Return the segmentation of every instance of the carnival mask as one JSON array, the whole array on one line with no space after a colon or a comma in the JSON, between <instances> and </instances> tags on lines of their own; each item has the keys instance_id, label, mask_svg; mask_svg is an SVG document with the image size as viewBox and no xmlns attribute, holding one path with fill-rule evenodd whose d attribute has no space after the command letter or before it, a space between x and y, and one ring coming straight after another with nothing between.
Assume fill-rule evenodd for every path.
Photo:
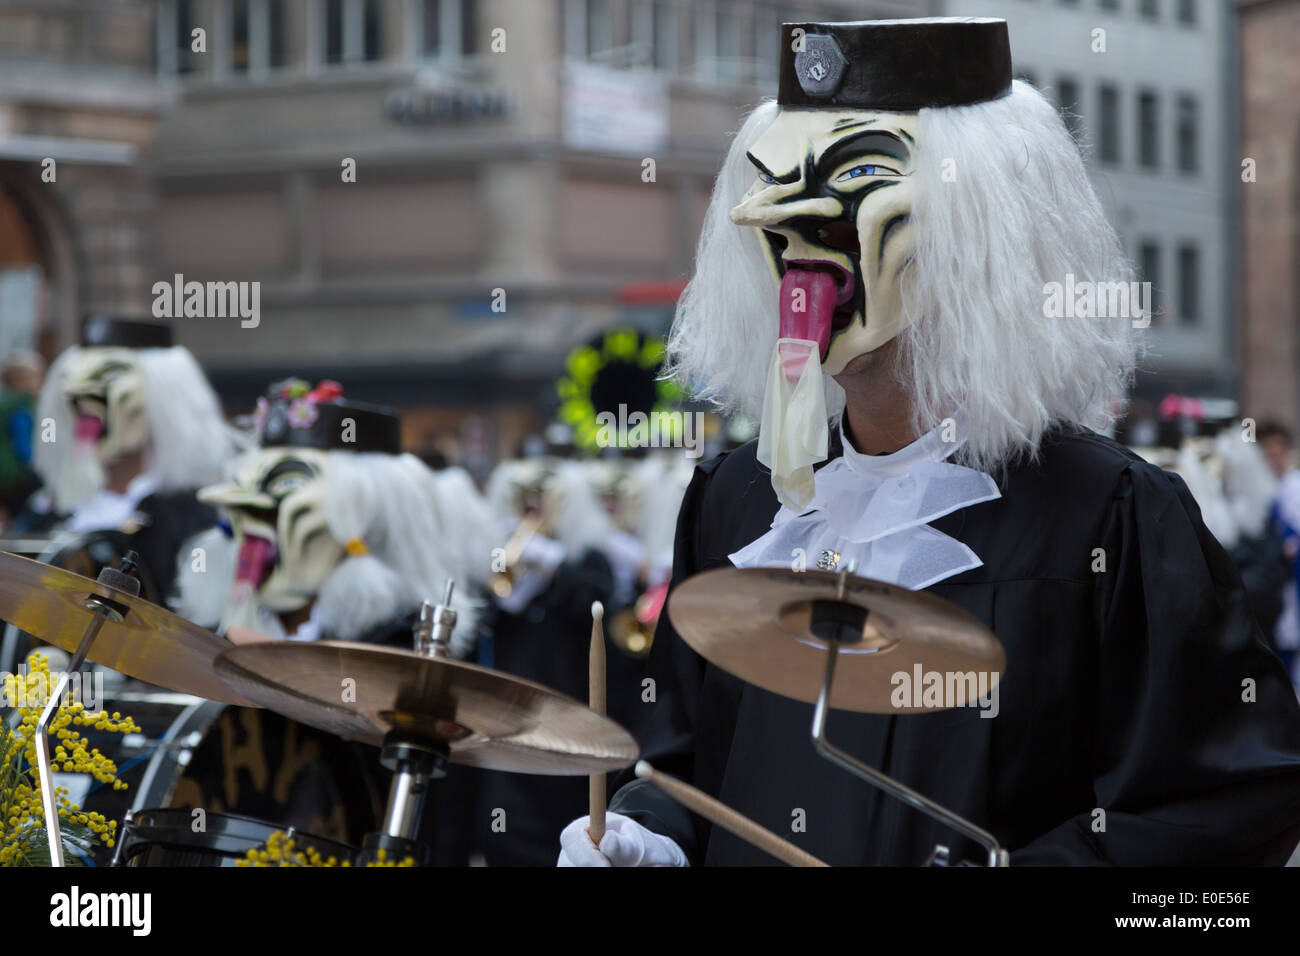
<instances>
[{"instance_id":1,"label":"carnival mask","mask_svg":"<svg viewBox=\"0 0 1300 956\"><path fill-rule=\"evenodd\" d=\"M76 442L94 447L96 456L102 464L110 464L144 448L150 437L147 414L144 379L135 350L121 347L83 347L69 357L62 385L62 393L75 429Z\"/></svg>"},{"instance_id":2,"label":"carnival mask","mask_svg":"<svg viewBox=\"0 0 1300 956\"><path fill-rule=\"evenodd\" d=\"M906 325L901 293L904 273L916 249L911 225L913 160L918 115L905 112L785 108L747 154L758 172L754 185L730 214L735 224L758 228L765 252L780 284L780 338L817 342L824 373L831 375L842 373L852 359L874 350L894 338Z\"/></svg>"},{"instance_id":3,"label":"carnival mask","mask_svg":"<svg viewBox=\"0 0 1300 956\"><path fill-rule=\"evenodd\" d=\"M232 483L204 488L197 494L200 500L228 511L238 551L235 587L256 591L260 605L278 614L295 611L309 604L346 555L345 548L331 535L325 506L329 469L329 452L301 447L269 447L250 452L240 460Z\"/></svg>"}]
</instances>

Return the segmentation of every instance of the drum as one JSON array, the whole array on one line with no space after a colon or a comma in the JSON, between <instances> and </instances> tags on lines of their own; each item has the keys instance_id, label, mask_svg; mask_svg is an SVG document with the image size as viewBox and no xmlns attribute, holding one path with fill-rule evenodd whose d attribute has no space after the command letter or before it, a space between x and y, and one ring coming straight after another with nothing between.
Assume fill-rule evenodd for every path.
<instances>
[{"instance_id":1,"label":"drum","mask_svg":"<svg viewBox=\"0 0 1300 956\"><path fill-rule=\"evenodd\" d=\"M191 810L175 808L156 808L130 812L124 821L113 865L142 867L165 866L232 867L247 857L247 851L263 847L273 832L289 828L244 816L211 812L198 816ZM326 860L333 857L338 865L355 859L356 849L341 843L297 830L288 830L297 850L304 852L313 847Z\"/></svg>"},{"instance_id":2,"label":"drum","mask_svg":"<svg viewBox=\"0 0 1300 956\"><path fill-rule=\"evenodd\" d=\"M181 712L149 761L131 807L136 812L152 807L205 810L209 814L235 815L270 822L283 829L291 828L342 843L360 845L365 834L377 830L383 813L388 778L379 763L377 748L350 742L267 710L201 701Z\"/></svg>"}]
</instances>

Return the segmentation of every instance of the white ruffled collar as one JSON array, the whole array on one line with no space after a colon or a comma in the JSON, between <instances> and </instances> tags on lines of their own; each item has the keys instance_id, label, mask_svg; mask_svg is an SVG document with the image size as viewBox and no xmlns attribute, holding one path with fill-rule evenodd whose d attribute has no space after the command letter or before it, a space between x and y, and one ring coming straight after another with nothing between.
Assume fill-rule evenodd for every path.
<instances>
[{"instance_id":1,"label":"white ruffled collar","mask_svg":"<svg viewBox=\"0 0 1300 956\"><path fill-rule=\"evenodd\" d=\"M852 469L866 477L887 478L905 474L916 465L923 462L936 462L946 460L965 442L959 419L955 418L950 422L937 426L904 447L894 452L882 455L869 455L858 451L852 445L841 423L840 430L843 460Z\"/></svg>"},{"instance_id":2,"label":"white ruffled collar","mask_svg":"<svg viewBox=\"0 0 1300 956\"><path fill-rule=\"evenodd\" d=\"M943 423L895 453L873 456L856 451L841 430L843 454L814 473L815 490L808 507L797 514L784 506L778 510L767 533L729 557L736 567L841 568L855 561L855 574L917 590L982 564L977 555L962 543L928 526L930 522L959 509L1000 497L1000 492L990 475L947 461L965 440L959 417Z\"/></svg>"}]
</instances>

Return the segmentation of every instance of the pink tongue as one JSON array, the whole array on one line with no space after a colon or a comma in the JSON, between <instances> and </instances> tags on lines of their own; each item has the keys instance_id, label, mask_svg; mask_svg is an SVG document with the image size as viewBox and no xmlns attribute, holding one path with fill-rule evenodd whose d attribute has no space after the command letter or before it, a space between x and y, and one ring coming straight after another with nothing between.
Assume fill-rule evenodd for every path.
<instances>
[{"instance_id":1,"label":"pink tongue","mask_svg":"<svg viewBox=\"0 0 1300 956\"><path fill-rule=\"evenodd\" d=\"M81 441L96 442L104 432L104 421L93 415L80 415L77 420L76 427L76 438Z\"/></svg>"},{"instance_id":2,"label":"pink tongue","mask_svg":"<svg viewBox=\"0 0 1300 956\"><path fill-rule=\"evenodd\" d=\"M824 360L830 337L838 290L834 278L825 272L790 267L786 272L781 283L779 337L809 340L818 343L820 360ZM786 375L793 381L797 378L805 363L805 357L796 358L797 370L787 360Z\"/></svg>"},{"instance_id":3,"label":"pink tongue","mask_svg":"<svg viewBox=\"0 0 1300 956\"><path fill-rule=\"evenodd\" d=\"M244 537L238 556L236 582L247 582L256 590L266 577L274 559L274 544L266 539L254 536Z\"/></svg>"}]
</instances>

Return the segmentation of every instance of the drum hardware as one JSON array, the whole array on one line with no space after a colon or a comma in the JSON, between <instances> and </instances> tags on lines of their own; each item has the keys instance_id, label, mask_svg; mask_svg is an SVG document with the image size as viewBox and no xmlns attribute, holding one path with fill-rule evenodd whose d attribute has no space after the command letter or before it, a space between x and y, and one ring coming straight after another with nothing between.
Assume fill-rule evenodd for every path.
<instances>
[{"instance_id":1,"label":"drum hardware","mask_svg":"<svg viewBox=\"0 0 1300 956\"><path fill-rule=\"evenodd\" d=\"M860 712L888 714L926 712L967 704L966 700L949 700L936 707L916 701L906 708L893 705L891 675L921 667L926 671L985 672L994 684L1005 664L1005 654L996 637L971 615L938 598L851 575L851 567L836 572L722 568L698 574L679 585L669 603L669 617L685 641L710 662L749 683L789 698L815 704L810 738L817 755L966 836L986 849L988 866L1007 866L1010 858L992 834L835 747L827 738L827 718L831 707ZM838 683L834 680L838 665L843 675Z\"/></svg>"},{"instance_id":2,"label":"drum hardware","mask_svg":"<svg viewBox=\"0 0 1300 956\"><path fill-rule=\"evenodd\" d=\"M49 725L59 708L61 700L71 681L72 674L79 671L106 621L121 623L130 610L127 605L108 596L91 592L81 603L92 615L85 629L68 668L63 671L52 689L35 728L35 738L38 776L40 783L51 867L64 867L64 860L57 797L54 787L48 744ZM118 569L104 568L98 576L98 583L109 589L138 597L141 584L134 574L138 556L129 550Z\"/></svg>"},{"instance_id":3,"label":"drum hardware","mask_svg":"<svg viewBox=\"0 0 1300 956\"><path fill-rule=\"evenodd\" d=\"M447 582L442 600L439 604L433 604L427 600L422 603L417 621L414 626L414 651L429 657L446 657L450 655L450 641L457 619L457 613L451 606L451 602L455 583L453 578Z\"/></svg>"},{"instance_id":4,"label":"drum hardware","mask_svg":"<svg viewBox=\"0 0 1300 956\"><path fill-rule=\"evenodd\" d=\"M522 553L529 541L539 532L543 525L543 519L540 513L529 514L521 520L503 548L503 570L493 572L490 581L490 589L497 598L502 599L509 597L515 586Z\"/></svg>"},{"instance_id":5,"label":"drum hardware","mask_svg":"<svg viewBox=\"0 0 1300 956\"><path fill-rule=\"evenodd\" d=\"M376 861L381 848L388 855L399 860L411 855L418 865L424 865L432 855L429 848L417 840L418 828L430 780L445 777L449 750L446 742L400 729L393 729L385 735L381 753L381 765L393 774L381 833L368 834L363 841L361 862ZM450 642L458 614L451 606L455 582L448 579L441 603L423 602L413 629L414 651L430 658L444 658L450 655Z\"/></svg>"},{"instance_id":6,"label":"drum hardware","mask_svg":"<svg viewBox=\"0 0 1300 956\"><path fill-rule=\"evenodd\" d=\"M826 735L829 702L836 664L842 644L854 644L862 640L862 631L870 610L837 600L833 602L815 602L811 618L812 632L826 642L827 657L825 677L815 706L811 737L815 751L825 759L973 840L986 850L988 867L1007 866L1010 859L993 835L912 789L851 756L830 743ZM841 572L840 598L843 593L843 584L849 573L847 569Z\"/></svg>"},{"instance_id":7,"label":"drum hardware","mask_svg":"<svg viewBox=\"0 0 1300 956\"><path fill-rule=\"evenodd\" d=\"M363 842L360 860L362 864L376 861L382 849L388 858L399 860L413 856L417 865L426 865L431 856L430 848L416 839L428 787L431 781L445 776L449 750L445 742L402 730L393 730L386 735L381 754L381 764L394 774L381 833L368 834Z\"/></svg>"}]
</instances>

